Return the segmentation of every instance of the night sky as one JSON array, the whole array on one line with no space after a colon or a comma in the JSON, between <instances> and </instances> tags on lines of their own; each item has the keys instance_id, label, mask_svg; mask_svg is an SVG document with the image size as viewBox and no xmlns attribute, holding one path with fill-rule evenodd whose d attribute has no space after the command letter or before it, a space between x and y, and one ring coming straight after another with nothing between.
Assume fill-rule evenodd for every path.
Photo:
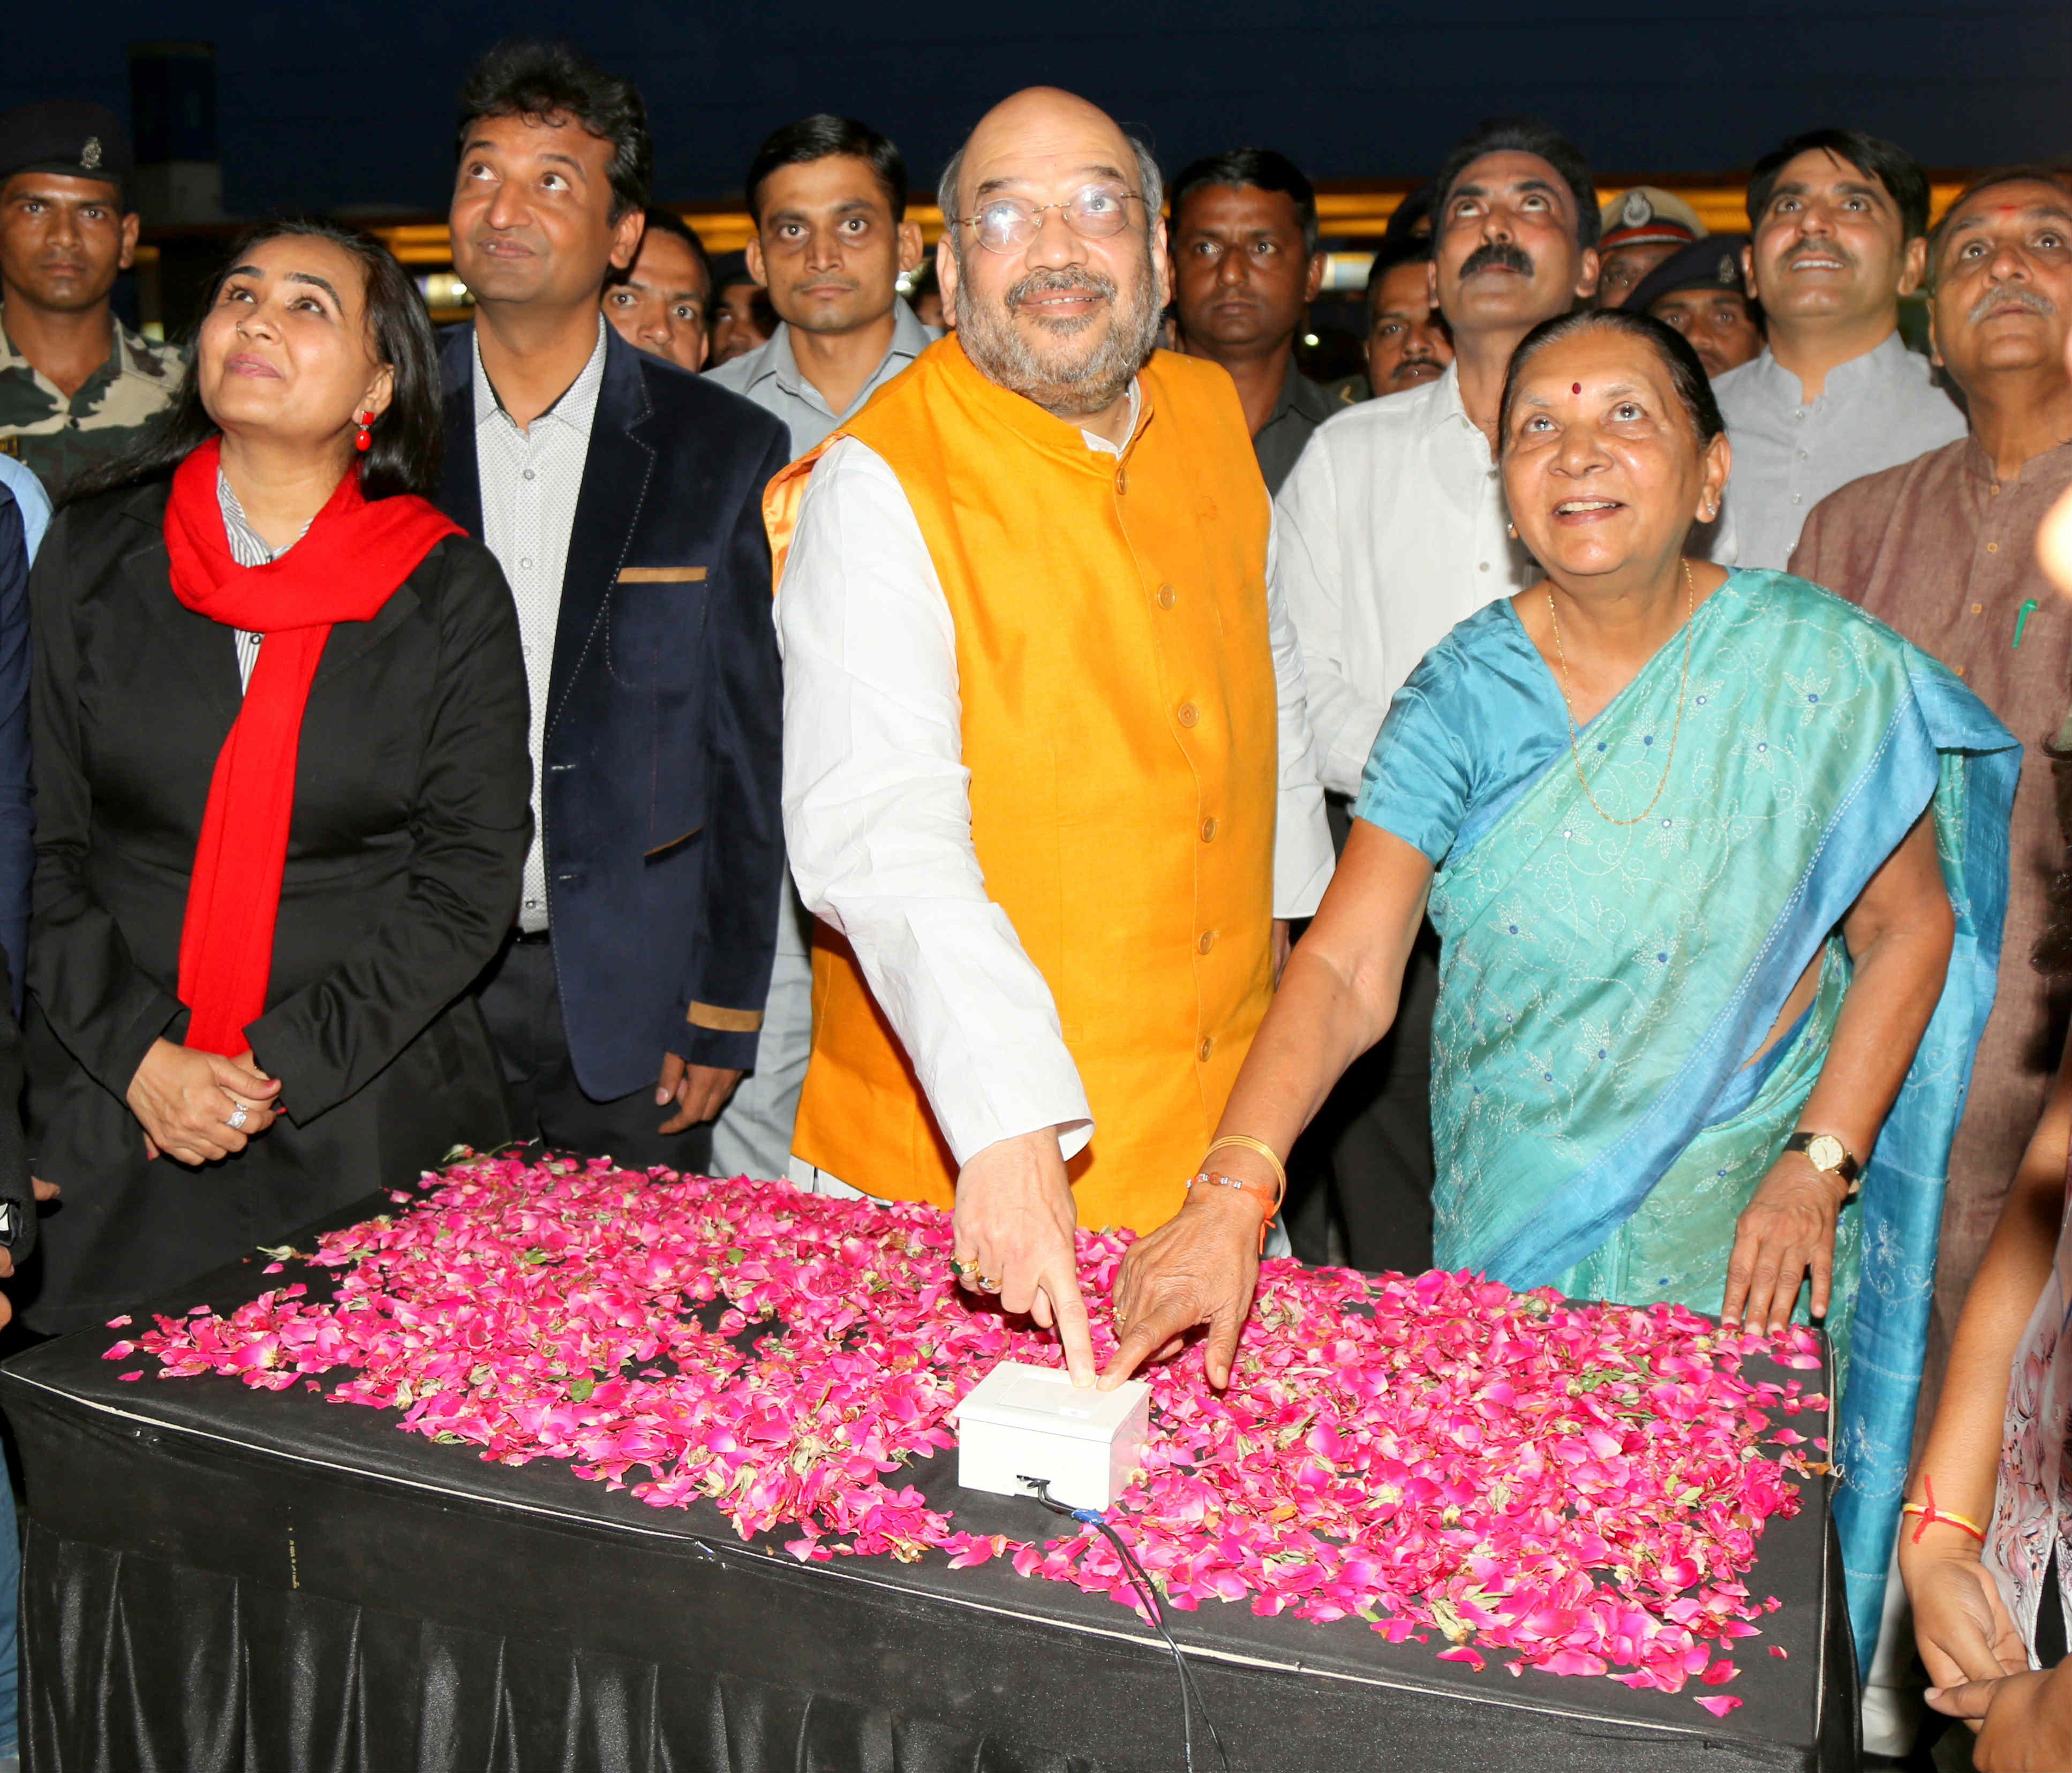
<instances>
[{"instance_id":1,"label":"night sky","mask_svg":"<svg viewBox=\"0 0 2072 1773\"><path fill-rule=\"evenodd\" d=\"M858 114L894 137L920 187L989 102L1019 86L1044 80L1080 91L1147 134L1170 171L1198 152L1248 142L1282 147L1318 179L1408 179L1428 173L1449 142L1483 115L1534 110L1574 134L1601 174L1736 170L1798 128L1845 122L1894 138L1934 167L2072 154L2072 4L2066 0L1977 0L1930 6L1870 3L1665 6L1658 1L1449 0L1412 7L1336 0L1191 0L960 9L935 0L857 6L759 0L732 8L638 0L575 6L521 0L208 6L175 0L11 0L0 43L0 104L58 91L97 97L127 113L127 43L192 36L217 43L225 203L236 214L359 204L442 210L450 175L451 97L471 57L506 31L565 33L643 87L658 138L658 197L686 203L735 193L752 147L774 125L818 109Z\"/></svg>"}]
</instances>

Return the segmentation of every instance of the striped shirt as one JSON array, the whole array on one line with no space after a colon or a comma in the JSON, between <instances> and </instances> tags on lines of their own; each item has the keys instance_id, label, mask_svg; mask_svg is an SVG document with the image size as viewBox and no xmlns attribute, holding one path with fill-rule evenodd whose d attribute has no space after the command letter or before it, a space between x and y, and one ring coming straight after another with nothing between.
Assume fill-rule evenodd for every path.
<instances>
[{"instance_id":1,"label":"striped shirt","mask_svg":"<svg viewBox=\"0 0 2072 1773\"><path fill-rule=\"evenodd\" d=\"M229 549L236 565L248 568L265 565L278 556L252 528L224 471L219 467L217 494ZM263 636L260 632L235 630L236 650L241 690L248 690Z\"/></svg>"}]
</instances>

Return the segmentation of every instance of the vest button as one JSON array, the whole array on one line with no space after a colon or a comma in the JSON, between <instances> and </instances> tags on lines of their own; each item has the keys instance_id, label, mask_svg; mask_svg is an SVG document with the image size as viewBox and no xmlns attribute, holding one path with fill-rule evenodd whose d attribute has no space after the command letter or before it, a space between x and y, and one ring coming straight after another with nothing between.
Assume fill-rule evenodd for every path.
<instances>
[{"instance_id":1,"label":"vest button","mask_svg":"<svg viewBox=\"0 0 2072 1773\"><path fill-rule=\"evenodd\" d=\"M1180 705L1176 713L1176 717L1182 726L1190 728L1196 725L1199 718L1199 710L1192 702L1185 702Z\"/></svg>"},{"instance_id":2,"label":"vest button","mask_svg":"<svg viewBox=\"0 0 2072 1773\"><path fill-rule=\"evenodd\" d=\"M1114 483L1116 492L1119 495L1125 494L1127 491L1127 479L1126 470L1119 467L1116 472Z\"/></svg>"},{"instance_id":3,"label":"vest button","mask_svg":"<svg viewBox=\"0 0 2072 1773\"><path fill-rule=\"evenodd\" d=\"M1198 1050L1200 1060L1206 1064L1210 1059L1213 1051L1215 1043L1212 1036L1202 1039Z\"/></svg>"},{"instance_id":4,"label":"vest button","mask_svg":"<svg viewBox=\"0 0 2072 1773\"><path fill-rule=\"evenodd\" d=\"M1170 583L1161 586L1156 594L1156 601L1161 608L1170 610L1174 607L1178 597L1174 588Z\"/></svg>"},{"instance_id":5,"label":"vest button","mask_svg":"<svg viewBox=\"0 0 2072 1773\"><path fill-rule=\"evenodd\" d=\"M1218 829L1218 822L1213 817L1204 820L1201 825L1201 838L1204 844L1213 842Z\"/></svg>"},{"instance_id":6,"label":"vest button","mask_svg":"<svg viewBox=\"0 0 2072 1773\"><path fill-rule=\"evenodd\" d=\"M1217 932L1212 929L1202 933L1198 939L1197 948L1199 953L1205 956L1211 952L1217 939Z\"/></svg>"}]
</instances>

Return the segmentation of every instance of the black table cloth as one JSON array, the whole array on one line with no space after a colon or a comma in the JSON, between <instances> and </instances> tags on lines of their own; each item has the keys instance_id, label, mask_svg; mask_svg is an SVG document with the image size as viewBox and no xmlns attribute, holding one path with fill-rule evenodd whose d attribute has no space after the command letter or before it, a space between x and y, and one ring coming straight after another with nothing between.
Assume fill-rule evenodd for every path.
<instances>
[{"instance_id":1,"label":"black table cloth","mask_svg":"<svg viewBox=\"0 0 2072 1773\"><path fill-rule=\"evenodd\" d=\"M122 1382L103 1351L149 1325L142 1310L132 1330L91 1331L31 1350L0 1368L0 1395L23 1458L28 1518L22 1611L24 1746L31 1773L763 1773L775 1768L886 1773L1148 1773L1183 1766L1180 1687L1170 1653L1148 1626L1106 1597L1017 1574L1003 1559L969 1569L856 1557L801 1565L770 1540L744 1544L713 1506L658 1509L546 1460L509 1467L397 1429L397 1413L249 1388L227 1377ZM1769 1524L1749 1586L1784 1605L1729 1652L1742 1672L1729 1688L1635 1693L1613 1681L1437 1662L1442 1639L1392 1646L1363 1624L1256 1617L1243 1602L1169 1615L1204 1704L1240 1773L1306 1773L1347 1767L1449 1773L1854 1768L1853 1657L1823 1485L1809 1482L1799 1516ZM1041 1540L1065 1526L1030 1502L958 1491L952 1452L914 1467L912 1480L970 1530ZM230 1309L278 1282L256 1254L158 1307ZM1730 1693L1745 1703L1718 1722L1693 1702L1695 1693ZM1194 1767L1219 1766L1196 1713ZM379 1195L335 1224L389 1209Z\"/></svg>"}]
</instances>

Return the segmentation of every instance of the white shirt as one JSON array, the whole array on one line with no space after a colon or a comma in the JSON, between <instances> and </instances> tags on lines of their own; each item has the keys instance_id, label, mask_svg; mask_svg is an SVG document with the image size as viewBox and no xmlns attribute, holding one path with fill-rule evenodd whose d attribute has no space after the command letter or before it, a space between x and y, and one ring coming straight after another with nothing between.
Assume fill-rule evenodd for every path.
<instances>
[{"instance_id":1,"label":"white shirt","mask_svg":"<svg viewBox=\"0 0 2072 1773\"><path fill-rule=\"evenodd\" d=\"M519 927L530 932L545 929L549 920L540 773L550 675L564 574L606 356L606 323L599 313L596 347L576 379L553 405L521 430L504 409L483 367L478 336L474 335L474 408L484 541L500 565L511 588L519 616L530 701L529 751L533 764L533 834L524 869Z\"/></svg>"},{"instance_id":2,"label":"white shirt","mask_svg":"<svg viewBox=\"0 0 2072 1773\"><path fill-rule=\"evenodd\" d=\"M1392 697L1426 653L1456 624L1497 598L1521 590L1540 576L1525 549L1509 539L1502 483L1486 436L1466 414L1453 366L1437 381L1352 407L1326 421L1312 437L1277 499L1278 550L1273 581L1298 636L1318 774L1326 789L1354 796Z\"/></svg>"},{"instance_id":3,"label":"white shirt","mask_svg":"<svg viewBox=\"0 0 2072 1773\"><path fill-rule=\"evenodd\" d=\"M843 438L819 459L808 481L777 598L776 617L784 664L783 822L793 874L807 907L845 934L913 1067L957 1164L997 1141L1055 1125L1068 1158L1092 1137L1092 1114L1050 990L1001 907L990 900L972 838L952 618L917 520L892 468L860 440ZM1333 857L1310 763L1299 652L1268 578L1268 619L1279 701L1280 786L1275 859L1276 915L1309 915L1329 881ZM1116 446L1084 433L1088 446L1116 454Z\"/></svg>"},{"instance_id":4,"label":"white shirt","mask_svg":"<svg viewBox=\"0 0 2072 1773\"><path fill-rule=\"evenodd\" d=\"M942 332L922 324L903 298L894 295L893 336L880 363L843 412L836 414L818 389L798 368L789 323L780 321L768 341L706 373L710 381L754 402L786 424L794 459L806 454L859 411L881 387L903 372ZM799 910L796 896L787 894L779 907L777 953L804 961L809 948L808 920Z\"/></svg>"},{"instance_id":5,"label":"white shirt","mask_svg":"<svg viewBox=\"0 0 2072 1773\"><path fill-rule=\"evenodd\" d=\"M1768 349L1713 381L1712 390L1727 426L1733 459L1713 557L1725 564L1776 570L1786 570L1808 513L1824 496L1855 479L1907 462L1966 435L1963 412L1934 381L1930 360L1909 349L1896 331L1871 351L1828 371L1820 397L1807 402L1799 376L1779 364Z\"/></svg>"}]
</instances>

